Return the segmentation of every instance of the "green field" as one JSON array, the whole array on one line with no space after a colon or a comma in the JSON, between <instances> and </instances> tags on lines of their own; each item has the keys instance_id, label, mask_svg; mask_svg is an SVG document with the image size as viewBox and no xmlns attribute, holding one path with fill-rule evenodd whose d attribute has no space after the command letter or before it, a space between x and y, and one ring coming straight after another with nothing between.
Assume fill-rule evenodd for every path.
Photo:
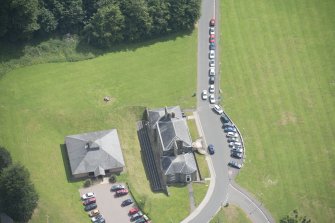
<instances>
[{"instance_id":1,"label":"green field","mask_svg":"<svg viewBox=\"0 0 335 223\"><path fill-rule=\"evenodd\" d=\"M46 222L48 217L49 222L89 222L80 202L78 188L82 186L82 182L68 182L62 158L61 147L67 135L113 128L117 128L126 163L126 174L119 178L128 181L137 200L141 200L144 204L144 209L155 222L178 222L189 214L189 203L187 187L172 187L168 190L172 196L168 197L163 194L152 193L147 182L143 166L139 159L140 153L136 130L136 121L141 118L145 107L157 107L179 105L183 108L194 108L196 99L192 95L196 90L196 36L196 30L193 34L180 37L172 36L167 38L128 47L117 52L106 54L95 59L72 63L42 64L16 69L0 78L0 144L6 147L11 153L14 161L23 163L30 171L32 180L40 196L39 204L34 214L32 221L38 223ZM103 96L110 96L112 100L108 104L103 101Z\"/></svg>"},{"instance_id":2,"label":"green field","mask_svg":"<svg viewBox=\"0 0 335 223\"><path fill-rule=\"evenodd\" d=\"M310 0L306 1L290 0L259 0L255 1L223 0L221 4L221 41L220 45L221 55L221 85L223 92L225 108L242 132L246 145L246 161L245 166L237 178L237 182L254 194L270 211L277 221L282 217L295 209L311 218L313 222L332 222L335 218L335 117L335 19L334 15L335 1L329 0L322 1Z\"/></svg>"},{"instance_id":3,"label":"green field","mask_svg":"<svg viewBox=\"0 0 335 223\"><path fill-rule=\"evenodd\" d=\"M223 222L232 223L251 223L251 221L243 211L243 210L238 207L233 205L229 205L228 207L225 207L220 210L210 222L211 223L225 223Z\"/></svg>"}]
</instances>

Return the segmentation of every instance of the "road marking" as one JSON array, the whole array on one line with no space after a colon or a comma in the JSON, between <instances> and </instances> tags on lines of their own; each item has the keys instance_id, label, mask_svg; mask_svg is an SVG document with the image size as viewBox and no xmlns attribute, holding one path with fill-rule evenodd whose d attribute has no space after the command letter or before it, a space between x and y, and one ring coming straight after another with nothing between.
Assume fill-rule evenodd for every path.
<instances>
[{"instance_id":1,"label":"road marking","mask_svg":"<svg viewBox=\"0 0 335 223\"><path fill-rule=\"evenodd\" d=\"M241 194L255 206L261 213L265 218L267 221L268 222L270 223L270 220L268 218L264 213L251 199L245 194L236 188L231 184L230 185L231 187Z\"/></svg>"}]
</instances>

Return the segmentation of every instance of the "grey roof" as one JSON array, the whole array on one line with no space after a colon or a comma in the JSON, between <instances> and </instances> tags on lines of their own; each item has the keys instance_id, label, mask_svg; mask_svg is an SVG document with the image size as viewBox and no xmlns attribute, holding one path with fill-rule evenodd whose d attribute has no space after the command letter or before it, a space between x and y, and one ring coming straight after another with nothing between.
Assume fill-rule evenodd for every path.
<instances>
[{"instance_id":1,"label":"grey roof","mask_svg":"<svg viewBox=\"0 0 335 223\"><path fill-rule=\"evenodd\" d=\"M115 129L107 130L67 136L65 139L67 150L70 162L71 170L73 175L91 172L94 172L95 176L101 175L105 175L105 170L115 168L124 167L125 165L118 136L116 128Z\"/></svg>"},{"instance_id":2,"label":"grey roof","mask_svg":"<svg viewBox=\"0 0 335 223\"><path fill-rule=\"evenodd\" d=\"M195 156L191 153L186 153L173 157L163 156L161 159L163 171L165 175L173 175L177 173L188 174L190 174L196 171L197 171L196 163L194 157Z\"/></svg>"},{"instance_id":3,"label":"grey roof","mask_svg":"<svg viewBox=\"0 0 335 223\"><path fill-rule=\"evenodd\" d=\"M180 108L180 106L172 106L170 107L161 108L149 110L148 108L147 112L148 110L148 119L151 126L153 126L159 119L165 115L166 109L168 113L173 113L175 114L175 118L183 118L182 116L182 112Z\"/></svg>"},{"instance_id":4,"label":"grey roof","mask_svg":"<svg viewBox=\"0 0 335 223\"><path fill-rule=\"evenodd\" d=\"M190 147L192 143L187 124L186 119L182 117L182 113L179 106L175 106L173 107L169 107L152 110L148 110L148 117L150 125L158 130L164 149L162 150L166 151L170 149L173 144L177 141L182 141L185 147ZM166 112L170 113L174 112L174 117L170 115L167 117Z\"/></svg>"}]
</instances>

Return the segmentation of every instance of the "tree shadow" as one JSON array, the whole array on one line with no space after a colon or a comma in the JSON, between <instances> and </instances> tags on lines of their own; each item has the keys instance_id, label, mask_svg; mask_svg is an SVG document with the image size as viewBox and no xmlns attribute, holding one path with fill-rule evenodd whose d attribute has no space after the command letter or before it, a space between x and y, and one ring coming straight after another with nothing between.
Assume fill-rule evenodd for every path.
<instances>
[{"instance_id":1,"label":"tree shadow","mask_svg":"<svg viewBox=\"0 0 335 223\"><path fill-rule=\"evenodd\" d=\"M78 182L84 180L82 179L77 179L72 177L72 175L70 165L69 158L67 152L66 145L64 144L60 144L60 148L62 156L64 168L66 175L67 181L70 183Z\"/></svg>"},{"instance_id":2,"label":"tree shadow","mask_svg":"<svg viewBox=\"0 0 335 223\"><path fill-rule=\"evenodd\" d=\"M167 34L163 36L158 37L153 37L150 39L140 41L136 42L129 42L119 43L114 46L107 48L102 48L94 47L84 42L86 41L80 41L76 49L77 52L82 53L88 54L89 53L93 54L96 56L98 56L106 53L123 52L131 51L134 52L138 49L150 46L151 45L161 42L175 41L178 38L186 36L190 36L194 30L188 30L184 31Z\"/></svg>"}]
</instances>

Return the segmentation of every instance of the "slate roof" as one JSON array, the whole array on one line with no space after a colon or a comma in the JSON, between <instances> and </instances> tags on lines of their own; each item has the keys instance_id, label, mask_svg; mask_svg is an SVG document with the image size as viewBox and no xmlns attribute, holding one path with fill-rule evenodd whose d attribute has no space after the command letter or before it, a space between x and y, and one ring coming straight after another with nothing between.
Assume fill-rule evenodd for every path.
<instances>
[{"instance_id":1,"label":"slate roof","mask_svg":"<svg viewBox=\"0 0 335 223\"><path fill-rule=\"evenodd\" d=\"M171 157L167 156L163 156L161 159L163 171L165 175L173 175L179 173L186 174L190 174L198 170L197 169L197 168L193 153L186 153L177 156L173 156Z\"/></svg>"},{"instance_id":2,"label":"slate roof","mask_svg":"<svg viewBox=\"0 0 335 223\"><path fill-rule=\"evenodd\" d=\"M192 143L187 124L186 119L182 117L182 113L179 106L175 106L173 107L161 108L153 110L148 110L148 117L151 128L157 128L163 145L163 150L165 151L169 150L175 141L182 141L185 147L190 147ZM167 116L166 113L167 112L171 114L174 113L174 117L171 115Z\"/></svg>"},{"instance_id":3,"label":"slate roof","mask_svg":"<svg viewBox=\"0 0 335 223\"><path fill-rule=\"evenodd\" d=\"M85 133L74 135L67 136L65 139L65 143L66 145L71 168L71 171L73 175L91 172L94 172L94 176L105 175L105 170L117 168L126 166L124 161L118 136L116 129L112 129L108 130L93 132Z\"/></svg>"}]
</instances>

